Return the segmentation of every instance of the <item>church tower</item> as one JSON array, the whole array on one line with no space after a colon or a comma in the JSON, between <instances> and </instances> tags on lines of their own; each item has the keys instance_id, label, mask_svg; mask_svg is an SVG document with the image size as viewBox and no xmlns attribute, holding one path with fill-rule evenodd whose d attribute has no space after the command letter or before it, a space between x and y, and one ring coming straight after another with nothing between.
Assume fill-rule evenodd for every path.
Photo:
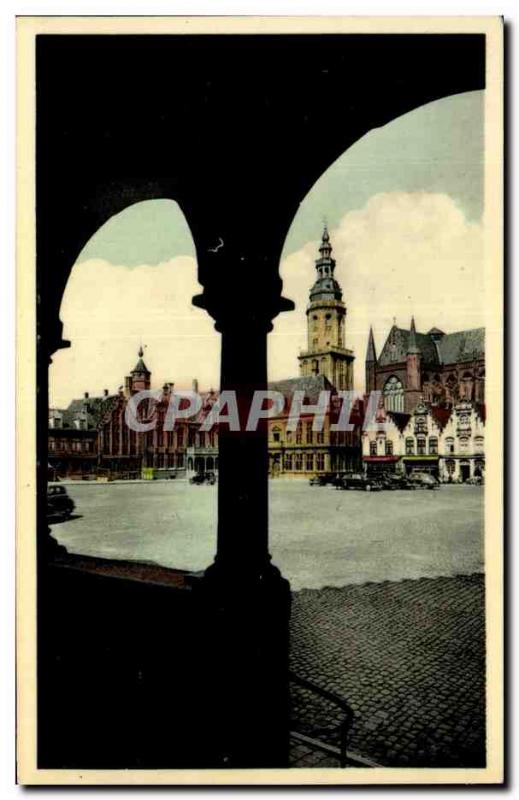
<instances>
[{"instance_id":1,"label":"church tower","mask_svg":"<svg viewBox=\"0 0 519 800\"><path fill-rule=\"evenodd\" d=\"M301 377L323 374L337 390L353 390L353 367L354 355L352 351L345 348L345 327L346 307L342 299L342 289L334 277L335 261L331 256L332 248L328 231L325 225L319 250L319 256L315 263L317 275L316 280L310 291L310 301L307 310L307 349L299 355Z\"/></svg>"},{"instance_id":2,"label":"church tower","mask_svg":"<svg viewBox=\"0 0 519 800\"><path fill-rule=\"evenodd\" d=\"M130 384L131 392L137 392L150 389L151 381L151 373L147 368L143 360L143 355L144 355L142 346L141 346L138 353L139 359L136 365L130 374L131 383Z\"/></svg>"}]
</instances>

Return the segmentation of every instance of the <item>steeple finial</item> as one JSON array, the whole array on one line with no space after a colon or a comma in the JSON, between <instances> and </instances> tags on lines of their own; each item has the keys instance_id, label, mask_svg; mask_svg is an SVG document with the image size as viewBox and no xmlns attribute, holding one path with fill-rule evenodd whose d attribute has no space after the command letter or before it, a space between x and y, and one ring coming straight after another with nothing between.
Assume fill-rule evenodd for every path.
<instances>
[{"instance_id":1,"label":"steeple finial","mask_svg":"<svg viewBox=\"0 0 519 800\"><path fill-rule=\"evenodd\" d=\"M144 354L142 343L141 344L139 348L138 354L139 358L142 358Z\"/></svg>"}]
</instances>

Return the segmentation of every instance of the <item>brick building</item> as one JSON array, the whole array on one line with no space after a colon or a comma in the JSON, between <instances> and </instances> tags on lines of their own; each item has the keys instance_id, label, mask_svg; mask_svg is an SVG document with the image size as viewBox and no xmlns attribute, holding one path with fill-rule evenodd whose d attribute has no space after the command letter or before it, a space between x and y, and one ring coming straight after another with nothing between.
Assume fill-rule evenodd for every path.
<instances>
[{"instance_id":1,"label":"brick building","mask_svg":"<svg viewBox=\"0 0 519 800\"><path fill-rule=\"evenodd\" d=\"M451 408L460 401L466 400L481 404L485 403L485 334L484 327L447 334L435 327L427 333L417 333L413 317L409 330L398 328L395 323L391 329L378 359L376 353L373 331L370 331L365 363L366 393L377 390L382 392L385 408L389 411L411 413L422 398L434 406Z\"/></svg>"}]
</instances>

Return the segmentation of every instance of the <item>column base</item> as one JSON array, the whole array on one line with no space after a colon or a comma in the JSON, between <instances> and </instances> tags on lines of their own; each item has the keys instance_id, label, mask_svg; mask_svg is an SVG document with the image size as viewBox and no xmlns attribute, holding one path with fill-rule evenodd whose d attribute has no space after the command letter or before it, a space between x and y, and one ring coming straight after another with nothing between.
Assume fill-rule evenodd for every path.
<instances>
[{"instance_id":1,"label":"column base","mask_svg":"<svg viewBox=\"0 0 519 800\"><path fill-rule=\"evenodd\" d=\"M291 597L289 583L269 561L255 569L226 565L217 560L208 569L196 589L203 635L200 657L207 663L207 684L203 687L204 711L202 746L207 767L226 768L282 768L288 766L289 732L289 622Z\"/></svg>"}]
</instances>

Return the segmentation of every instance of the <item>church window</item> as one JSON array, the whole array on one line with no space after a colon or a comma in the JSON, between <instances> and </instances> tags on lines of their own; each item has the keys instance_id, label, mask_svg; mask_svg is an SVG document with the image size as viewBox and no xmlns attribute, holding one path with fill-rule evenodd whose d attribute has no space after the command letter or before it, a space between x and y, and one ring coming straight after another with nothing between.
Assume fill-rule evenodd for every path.
<instances>
[{"instance_id":1,"label":"church window","mask_svg":"<svg viewBox=\"0 0 519 800\"><path fill-rule=\"evenodd\" d=\"M430 437L429 440L429 454L432 455L437 455L438 453L438 439L435 437Z\"/></svg>"},{"instance_id":2,"label":"church window","mask_svg":"<svg viewBox=\"0 0 519 800\"><path fill-rule=\"evenodd\" d=\"M414 453L414 440L412 437L408 437L405 444L406 450L406 455L413 455Z\"/></svg>"},{"instance_id":3,"label":"church window","mask_svg":"<svg viewBox=\"0 0 519 800\"><path fill-rule=\"evenodd\" d=\"M383 389L384 401L384 406L387 411L402 412L404 411L404 390L402 382L395 376L391 376L386 382Z\"/></svg>"}]
</instances>

